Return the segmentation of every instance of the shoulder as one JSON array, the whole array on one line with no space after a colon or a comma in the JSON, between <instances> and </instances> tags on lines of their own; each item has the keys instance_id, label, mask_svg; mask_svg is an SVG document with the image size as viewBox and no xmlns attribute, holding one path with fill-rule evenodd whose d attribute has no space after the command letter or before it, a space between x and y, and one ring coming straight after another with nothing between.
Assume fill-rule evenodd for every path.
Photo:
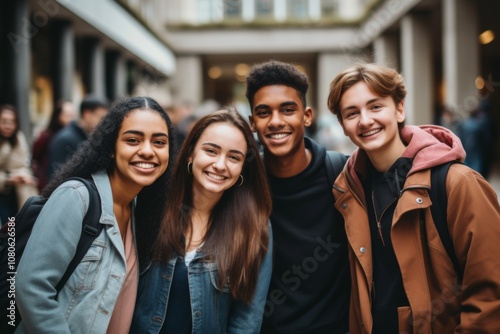
<instances>
[{"instance_id":1,"label":"shoulder","mask_svg":"<svg viewBox=\"0 0 500 334\"><path fill-rule=\"evenodd\" d=\"M15 148L26 149L28 146L28 144L25 136L23 132L19 131L18 130L17 137L17 147Z\"/></svg>"},{"instance_id":2,"label":"shoulder","mask_svg":"<svg viewBox=\"0 0 500 334\"><path fill-rule=\"evenodd\" d=\"M474 207L473 203L477 203L479 205L486 205L486 203L498 203L498 198L494 189L484 177L480 174L466 165L459 163L455 163L450 166L446 180L446 190L449 198L452 197L452 202L455 201L462 203L468 203L471 207ZM479 207L475 206L476 210Z\"/></svg>"},{"instance_id":3,"label":"shoulder","mask_svg":"<svg viewBox=\"0 0 500 334\"><path fill-rule=\"evenodd\" d=\"M58 198L57 205L64 205L64 203L72 203L76 200L80 200L84 203L88 203L90 197L89 192L87 188L81 181L77 180L68 180L59 185L50 196L49 200L52 198Z\"/></svg>"},{"instance_id":4,"label":"shoulder","mask_svg":"<svg viewBox=\"0 0 500 334\"><path fill-rule=\"evenodd\" d=\"M59 131L53 136L53 140L66 139L71 139L77 136L80 136L79 126L76 122L72 122L67 126L63 128Z\"/></svg>"},{"instance_id":5,"label":"shoulder","mask_svg":"<svg viewBox=\"0 0 500 334\"><path fill-rule=\"evenodd\" d=\"M446 180L447 187L452 187L457 186L461 184L470 182L479 178L483 178L479 173L464 164L460 163L452 163L450 166L447 177L447 182Z\"/></svg>"}]
</instances>

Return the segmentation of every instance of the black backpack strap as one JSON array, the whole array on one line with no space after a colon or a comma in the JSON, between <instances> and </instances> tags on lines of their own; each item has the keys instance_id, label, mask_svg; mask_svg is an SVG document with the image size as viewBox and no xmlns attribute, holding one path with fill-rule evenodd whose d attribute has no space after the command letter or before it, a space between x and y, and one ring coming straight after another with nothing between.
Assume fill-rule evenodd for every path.
<instances>
[{"instance_id":1,"label":"black backpack strap","mask_svg":"<svg viewBox=\"0 0 500 334\"><path fill-rule=\"evenodd\" d=\"M63 288L67 281L83 258L95 239L101 232L104 226L99 222L101 214L101 203L99 194L93 181L86 179L77 177L73 177L66 180L66 181L73 180L77 180L83 183L87 187L89 194L89 206L82 223L82 233L74 256L63 276L55 288L59 292Z\"/></svg>"},{"instance_id":2,"label":"black backpack strap","mask_svg":"<svg viewBox=\"0 0 500 334\"><path fill-rule=\"evenodd\" d=\"M325 158L325 165L329 184L333 187L334 182L343 169L344 166L348 158L348 156L339 152L327 150Z\"/></svg>"},{"instance_id":3,"label":"black backpack strap","mask_svg":"<svg viewBox=\"0 0 500 334\"><path fill-rule=\"evenodd\" d=\"M430 198L432 202L431 209L432 217L444 247L449 257L453 263L459 282L462 281L463 274L462 269L459 263L454 250L452 239L449 232L447 222L447 204L446 179L450 165L456 162L450 162L436 166L431 169L431 181Z\"/></svg>"}]
</instances>

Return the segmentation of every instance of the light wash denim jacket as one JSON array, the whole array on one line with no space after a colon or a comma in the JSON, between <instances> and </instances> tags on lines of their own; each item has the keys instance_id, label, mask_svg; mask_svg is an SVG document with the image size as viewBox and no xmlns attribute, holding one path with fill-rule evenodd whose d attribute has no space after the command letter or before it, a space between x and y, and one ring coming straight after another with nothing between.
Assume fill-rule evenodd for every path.
<instances>
[{"instance_id":1,"label":"light wash denim jacket","mask_svg":"<svg viewBox=\"0 0 500 334\"><path fill-rule=\"evenodd\" d=\"M259 333L272 271L272 238L270 227L270 243L268 252L262 261L255 293L250 305L235 299L230 295L228 284L222 287L218 284L216 263L204 261L202 251L198 251L188 267L188 279L191 298L192 334L216 334L221 333L242 334ZM140 276L138 296L132 324L131 333L143 334L148 333L153 334L159 333L166 315L170 289L176 261L176 256L165 264L152 263Z\"/></svg>"},{"instance_id":2,"label":"light wash denim jacket","mask_svg":"<svg viewBox=\"0 0 500 334\"><path fill-rule=\"evenodd\" d=\"M126 263L123 244L113 209L113 201L110 183L107 174L103 171L92 175L100 195L102 212L99 222L105 225L101 233L95 240L87 253L57 296L55 288L73 257L81 234L82 222L89 203L89 194L86 187L80 182L72 180L64 183L55 190L43 208L34 226L17 271L16 280L16 301L22 317L22 321L15 333L106 333L109 322L126 274Z\"/></svg>"}]
</instances>

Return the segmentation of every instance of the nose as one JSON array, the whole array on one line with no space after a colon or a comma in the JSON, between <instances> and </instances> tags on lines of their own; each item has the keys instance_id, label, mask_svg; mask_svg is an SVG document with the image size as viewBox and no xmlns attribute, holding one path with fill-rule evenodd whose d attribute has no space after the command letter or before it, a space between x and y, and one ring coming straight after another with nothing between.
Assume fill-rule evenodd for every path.
<instances>
[{"instance_id":1,"label":"nose","mask_svg":"<svg viewBox=\"0 0 500 334\"><path fill-rule=\"evenodd\" d=\"M373 122L373 120L369 114L366 110L361 110L360 114L359 123L359 127L366 127L372 124Z\"/></svg>"},{"instance_id":2,"label":"nose","mask_svg":"<svg viewBox=\"0 0 500 334\"><path fill-rule=\"evenodd\" d=\"M271 116L271 118L268 125L269 125L270 128L278 128L282 126L283 126L283 121L281 117L281 115L278 110L273 110Z\"/></svg>"},{"instance_id":3,"label":"nose","mask_svg":"<svg viewBox=\"0 0 500 334\"><path fill-rule=\"evenodd\" d=\"M144 142L143 142L138 153L139 155L143 157L148 158L152 157L154 155L154 151L151 143L147 141L146 141Z\"/></svg>"},{"instance_id":4,"label":"nose","mask_svg":"<svg viewBox=\"0 0 500 334\"><path fill-rule=\"evenodd\" d=\"M223 156L219 156L212 165L214 169L219 170L224 170L226 169L225 158Z\"/></svg>"}]
</instances>

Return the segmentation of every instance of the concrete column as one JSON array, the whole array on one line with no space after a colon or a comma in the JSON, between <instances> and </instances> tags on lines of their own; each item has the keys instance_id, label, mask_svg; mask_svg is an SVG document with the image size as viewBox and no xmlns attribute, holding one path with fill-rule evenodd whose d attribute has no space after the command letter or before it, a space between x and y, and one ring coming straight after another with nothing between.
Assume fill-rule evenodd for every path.
<instances>
[{"instance_id":1,"label":"concrete column","mask_svg":"<svg viewBox=\"0 0 500 334\"><path fill-rule=\"evenodd\" d=\"M9 58L6 52L0 52L0 104L5 103L7 98L6 93L9 85L8 80L8 70ZM7 24L7 18L10 13L8 8L4 8L0 13L0 36L7 36L8 31ZM9 39L3 38L0 41L0 50L8 50L10 47Z\"/></svg>"},{"instance_id":2,"label":"concrete column","mask_svg":"<svg viewBox=\"0 0 500 334\"><path fill-rule=\"evenodd\" d=\"M31 85L31 68L30 64L31 40L38 30L30 23L29 0L21 0L9 3L7 12L10 11L12 20L7 29L9 31L7 35L10 45L3 52L8 52L10 63L7 70L8 75L7 90L7 102L13 104L17 109L19 117L20 129L26 136L29 142L31 140L31 127L29 101L29 97Z\"/></svg>"},{"instance_id":3,"label":"concrete column","mask_svg":"<svg viewBox=\"0 0 500 334\"><path fill-rule=\"evenodd\" d=\"M316 84L317 89L318 105L314 111L317 115L318 131L316 139L328 149L338 150L348 154L352 153L354 146L344 134L342 129L337 119L328 109L327 102L330 85L335 76L348 67L357 59L355 54L348 56L344 53L323 53L318 56L317 75L318 80Z\"/></svg>"},{"instance_id":4,"label":"concrete column","mask_svg":"<svg viewBox=\"0 0 500 334\"><path fill-rule=\"evenodd\" d=\"M255 0L243 0L242 3L242 17L245 22L250 22L254 20L255 18Z\"/></svg>"},{"instance_id":5,"label":"concrete column","mask_svg":"<svg viewBox=\"0 0 500 334\"><path fill-rule=\"evenodd\" d=\"M203 100L203 68L201 58L198 56L184 56L176 58L176 71L171 80L174 100L183 102L187 101L193 105L199 105Z\"/></svg>"},{"instance_id":6,"label":"concrete column","mask_svg":"<svg viewBox=\"0 0 500 334\"><path fill-rule=\"evenodd\" d=\"M111 100L115 100L123 97L127 95L127 85L126 81L127 77L126 68L126 63L124 58L122 54L118 51L107 51L106 54L106 96Z\"/></svg>"},{"instance_id":7,"label":"concrete column","mask_svg":"<svg viewBox=\"0 0 500 334\"><path fill-rule=\"evenodd\" d=\"M286 0L274 0L274 17L276 21L281 22L286 20L287 14L287 5Z\"/></svg>"},{"instance_id":8,"label":"concrete column","mask_svg":"<svg viewBox=\"0 0 500 334\"><path fill-rule=\"evenodd\" d=\"M320 20L321 18L321 1L319 0L309 0L309 16L311 20L316 21Z\"/></svg>"},{"instance_id":9,"label":"concrete column","mask_svg":"<svg viewBox=\"0 0 500 334\"><path fill-rule=\"evenodd\" d=\"M54 21L52 27L52 33L54 45L53 73L54 87L54 102L63 99L72 101L74 79L73 79L75 68L75 51L74 34L71 22L67 21Z\"/></svg>"},{"instance_id":10,"label":"concrete column","mask_svg":"<svg viewBox=\"0 0 500 334\"><path fill-rule=\"evenodd\" d=\"M398 40L396 35L392 34L386 34L380 36L374 40L373 44L374 52L374 63L381 65L391 67L399 71L400 71L399 56Z\"/></svg>"},{"instance_id":11,"label":"concrete column","mask_svg":"<svg viewBox=\"0 0 500 334\"><path fill-rule=\"evenodd\" d=\"M477 2L465 0L443 0L443 52L444 78L446 87L445 100L446 104L455 108L462 116L466 116L469 111L477 107L478 99L476 94L475 81L476 76L480 74L479 59Z\"/></svg>"},{"instance_id":12,"label":"concrete column","mask_svg":"<svg viewBox=\"0 0 500 334\"><path fill-rule=\"evenodd\" d=\"M105 55L104 48L101 44L100 40L96 38L86 38L84 41L84 74L83 72L84 82L87 88L87 93L103 97L105 96Z\"/></svg>"},{"instance_id":13,"label":"concrete column","mask_svg":"<svg viewBox=\"0 0 500 334\"><path fill-rule=\"evenodd\" d=\"M317 88L317 98L318 104L316 112L320 114L325 113L330 113L327 106L327 100L329 93L330 84L334 77L349 66L351 62L351 58L342 53L323 53L318 56L317 74L318 82L315 84Z\"/></svg>"},{"instance_id":14,"label":"concrete column","mask_svg":"<svg viewBox=\"0 0 500 334\"><path fill-rule=\"evenodd\" d=\"M408 93L405 100L406 124L412 124L416 125L433 123L434 118L433 114L434 102L434 90L432 54L432 37L428 28L428 17L424 14L409 14L402 19L401 24L401 36L402 72Z\"/></svg>"}]
</instances>

